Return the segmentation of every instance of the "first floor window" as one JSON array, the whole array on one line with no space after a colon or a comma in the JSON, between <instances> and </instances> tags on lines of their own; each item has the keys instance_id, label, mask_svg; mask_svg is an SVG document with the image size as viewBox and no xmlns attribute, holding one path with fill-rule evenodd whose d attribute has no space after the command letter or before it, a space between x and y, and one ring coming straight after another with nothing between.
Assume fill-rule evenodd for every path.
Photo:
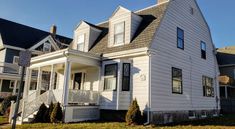
<instances>
[{"instance_id":1,"label":"first floor window","mask_svg":"<svg viewBox=\"0 0 235 129\"><path fill-rule=\"evenodd\" d=\"M183 83L182 78L182 70L177 68L172 68L172 93L181 94L183 93L182 88Z\"/></svg>"},{"instance_id":2,"label":"first floor window","mask_svg":"<svg viewBox=\"0 0 235 129\"><path fill-rule=\"evenodd\" d=\"M19 62L19 57L18 56L14 56L13 60L13 64L18 64Z\"/></svg>"},{"instance_id":3,"label":"first floor window","mask_svg":"<svg viewBox=\"0 0 235 129\"><path fill-rule=\"evenodd\" d=\"M107 64L109 65L105 65L104 76L104 90L116 90L117 80L117 71L118 67L117 69L117 64Z\"/></svg>"},{"instance_id":4,"label":"first floor window","mask_svg":"<svg viewBox=\"0 0 235 129\"><path fill-rule=\"evenodd\" d=\"M129 91L130 89L130 63L123 63L123 69L122 84L122 91Z\"/></svg>"},{"instance_id":5,"label":"first floor window","mask_svg":"<svg viewBox=\"0 0 235 129\"><path fill-rule=\"evenodd\" d=\"M15 84L15 81L10 81L9 88L13 89Z\"/></svg>"},{"instance_id":6,"label":"first floor window","mask_svg":"<svg viewBox=\"0 0 235 129\"><path fill-rule=\"evenodd\" d=\"M213 80L213 79L209 77L203 76L202 78L203 92L203 96L208 97L213 97L214 95Z\"/></svg>"}]
</instances>

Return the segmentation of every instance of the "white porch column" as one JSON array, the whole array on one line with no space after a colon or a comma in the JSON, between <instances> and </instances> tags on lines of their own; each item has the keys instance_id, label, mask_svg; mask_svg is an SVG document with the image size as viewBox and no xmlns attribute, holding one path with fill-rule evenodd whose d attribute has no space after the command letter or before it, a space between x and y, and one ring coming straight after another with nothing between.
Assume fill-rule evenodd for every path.
<instances>
[{"instance_id":1,"label":"white porch column","mask_svg":"<svg viewBox=\"0 0 235 129\"><path fill-rule=\"evenodd\" d=\"M49 90L53 90L54 86L53 88L54 85L55 75L55 70L54 65L51 65L51 69L50 80Z\"/></svg>"},{"instance_id":2,"label":"white porch column","mask_svg":"<svg viewBox=\"0 0 235 129\"><path fill-rule=\"evenodd\" d=\"M16 94L17 84L18 81L16 79L14 82L13 95L15 95Z\"/></svg>"},{"instance_id":3,"label":"white porch column","mask_svg":"<svg viewBox=\"0 0 235 129\"><path fill-rule=\"evenodd\" d=\"M69 84L71 73L71 63L72 62L68 61L65 63L64 76L64 82L63 89L62 102L64 106L67 106L68 104L68 98L69 90L69 86L70 82Z\"/></svg>"},{"instance_id":4,"label":"white porch column","mask_svg":"<svg viewBox=\"0 0 235 129\"><path fill-rule=\"evenodd\" d=\"M226 100L228 97L228 93L227 86L225 86L225 96Z\"/></svg>"},{"instance_id":5,"label":"white porch column","mask_svg":"<svg viewBox=\"0 0 235 129\"><path fill-rule=\"evenodd\" d=\"M29 90L31 82L32 70L29 68L27 68L25 77L25 81L23 94L23 98L26 98L28 95Z\"/></svg>"},{"instance_id":6,"label":"white porch column","mask_svg":"<svg viewBox=\"0 0 235 129\"><path fill-rule=\"evenodd\" d=\"M35 90L39 91L41 90L41 86L42 72L41 67L39 67L38 70L37 83L37 89ZM40 96L40 91L39 93Z\"/></svg>"}]
</instances>

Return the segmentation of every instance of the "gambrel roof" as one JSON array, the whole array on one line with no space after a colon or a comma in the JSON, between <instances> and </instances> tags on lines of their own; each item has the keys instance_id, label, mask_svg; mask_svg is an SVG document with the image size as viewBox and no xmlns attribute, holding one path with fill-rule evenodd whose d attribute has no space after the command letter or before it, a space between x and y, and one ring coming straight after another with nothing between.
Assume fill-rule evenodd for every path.
<instances>
[{"instance_id":1,"label":"gambrel roof","mask_svg":"<svg viewBox=\"0 0 235 129\"><path fill-rule=\"evenodd\" d=\"M7 20L0 18L0 32L2 39L4 45L7 45L22 48L27 49L33 46L48 36L52 34L51 33L41 30L24 25ZM57 35L55 37L55 41L59 40L61 42L65 44L70 44L72 41L72 39L63 36Z\"/></svg>"},{"instance_id":2,"label":"gambrel roof","mask_svg":"<svg viewBox=\"0 0 235 129\"><path fill-rule=\"evenodd\" d=\"M102 28L102 32L94 44L91 48L89 52L101 54L110 53L115 52L122 51L139 48L148 47L150 46L153 39L154 35L162 20L166 11L169 2L166 2L166 3L158 5L153 6L149 8L135 12L135 14L136 14L142 17L143 19L139 26L139 27L136 32L130 43L125 45L114 47L108 47L108 39L109 25L108 21L103 23L99 25L96 25L101 28Z\"/></svg>"}]
</instances>

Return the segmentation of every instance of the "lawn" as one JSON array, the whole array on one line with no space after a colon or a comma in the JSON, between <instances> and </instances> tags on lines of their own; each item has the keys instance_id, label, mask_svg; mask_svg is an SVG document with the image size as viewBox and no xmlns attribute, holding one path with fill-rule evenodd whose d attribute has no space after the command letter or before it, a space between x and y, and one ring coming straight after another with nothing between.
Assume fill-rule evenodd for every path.
<instances>
[{"instance_id":1,"label":"lawn","mask_svg":"<svg viewBox=\"0 0 235 129\"><path fill-rule=\"evenodd\" d=\"M8 119L6 117L2 116L0 116L0 127L3 123L4 124L8 123Z\"/></svg>"},{"instance_id":2,"label":"lawn","mask_svg":"<svg viewBox=\"0 0 235 129\"><path fill-rule=\"evenodd\" d=\"M19 129L147 129L145 128L150 129L235 129L235 116L230 115L230 116L216 118L204 120L195 121L191 122L185 122L182 124L175 125L161 126L126 126L126 124L124 123L118 123L114 122L106 123L99 122L95 123L96 122L87 123L67 124L27 124L19 126L16 127Z\"/></svg>"}]
</instances>

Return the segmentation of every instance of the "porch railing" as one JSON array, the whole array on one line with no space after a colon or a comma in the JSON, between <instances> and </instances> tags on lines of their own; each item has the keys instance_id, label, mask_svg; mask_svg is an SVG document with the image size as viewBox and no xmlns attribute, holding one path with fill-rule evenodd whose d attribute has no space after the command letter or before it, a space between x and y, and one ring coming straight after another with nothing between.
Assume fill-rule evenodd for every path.
<instances>
[{"instance_id":1,"label":"porch railing","mask_svg":"<svg viewBox=\"0 0 235 129\"><path fill-rule=\"evenodd\" d=\"M97 91L90 91L74 90L69 90L68 103L73 104L83 104L81 105L85 104L86 106L86 104L93 105L99 105L99 92Z\"/></svg>"},{"instance_id":2,"label":"porch railing","mask_svg":"<svg viewBox=\"0 0 235 129\"><path fill-rule=\"evenodd\" d=\"M0 72L3 73L18 74L20 74L21 70L19 66L17 64L2 62L0 62Z\"/></svg>"},{"instance_id":3,"label":"porch railing","mask_svg":"<svg viewBox=\"0 0 235 129\"><path fill-rule=\"evenodd\" d=\"M4 98L12 95L12 93L8 92L0 92L0 98Z\"/></svg>"}]
</instances>

